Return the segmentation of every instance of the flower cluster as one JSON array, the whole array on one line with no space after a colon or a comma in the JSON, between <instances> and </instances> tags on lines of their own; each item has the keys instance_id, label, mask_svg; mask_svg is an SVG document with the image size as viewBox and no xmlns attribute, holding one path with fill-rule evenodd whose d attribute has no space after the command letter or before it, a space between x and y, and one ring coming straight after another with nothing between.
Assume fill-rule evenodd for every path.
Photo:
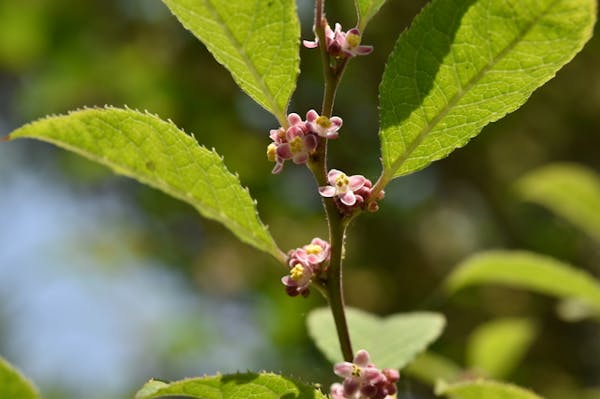
<instances>
[{"instance_id":1,"label":"flower cluster","mask_svg":"<svg viewBox=\"0 0 600 399\"><path fill-rule=\"evenodd\" d=\"M350 58L359 55L369 55L373 50L373 46L360 45L361 39L361 34L359 29L353 28L346 32L342 31L342 26L337 22L333 31L328 23L325 28L325 36L327 52L335 57L346 58ZM313 41L304 40L303 43L306 48L315 48L319 46L319 42L318 37Z\"/></svg>"},{"instance_id":2,"label":"flower cluster","mask_svg":"<svg viewBox=\"0 0 600 399\"><path fill-rule=\"evenodd\" d=\"M289 251L288 256L288 266L290 270L289 274L283 277L281 281L285 285L287 294L291 296L296 296L300 294L306 297L310 292L309 287L314 277L324 272L330 255L330 244L319 238L314 238L311 243L299 248Z\"/></svg>"},{"instance_id":3,"label":"flower cluster","mask_svg":"<svg viewBox=\"0 0 600 399\"><path fill-rule=\"evenodd\" d=\"M361 175L356 175L348 176L342 171L335 169L331 169L328 173L327 177L329 185L325 186L319 187L319 192L321 196L334 199L338 207L342 213L350 213L357 208L374 212L378 210L378 205L376 201L384 198L384 191L380 191L375 198L371 199L372 182L368 179Z\"/></svg>"},{"instance_id":4,"label":"flower cluster","mask_svg":"<svg viewBox=\"0 0 600 399\"><path fill-rule=\"evenodd\" d=\"M380 399L391 398L397 392L396 383L399 379L399 372L394 369L384 369L380 371L370 361L369 353L365 350L359 350L355 356L352 363L348 362L337 363L334 367L334 371L336 375L344 378L343 383L333 383L330 389L330 393L333 399Z\"/></svg>"},{"instance_id":5,"label":"flower cluster","mask_svg":"<svg viewBox=\"0 0 600 399\"><path fill-rule=\"evenodd\" d=\"M271 161L276 163L271 173L277 174L281 172L285 161L290 159L296 164L304 164L308 161L309 157L317 148L319 136L329 139L334 139L338 137L338 131L342 125L342 119L336 116L329 118L325 116L320 116L316 111L311 109L306 113L306 120L303 120L298 114L294 113L289 114L287 118L288 124L287 129L283 127L269 131L272 142L267 148L267 158Z\"/></svg>"}]
</instances>

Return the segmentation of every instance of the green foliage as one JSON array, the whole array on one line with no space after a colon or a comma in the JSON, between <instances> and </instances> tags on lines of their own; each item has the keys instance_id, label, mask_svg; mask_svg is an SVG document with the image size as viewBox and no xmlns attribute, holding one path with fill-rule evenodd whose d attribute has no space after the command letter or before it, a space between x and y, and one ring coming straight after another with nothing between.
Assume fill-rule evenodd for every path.
<instances>
[{"instance_id":1,"label":"green foliage","mask_svg":"<svg viewBox=\"0 0 600 399\"><path fill-rule=\"evenodd\" d=\"M256 1L238 0L163 0L180 22L203 42L216 59L230 71L237 84L257 102L270 112L283 124L285 120L287 105L295 88L299 67L299 45L300 29L294 0L260 0Z\"/></svg>"},{"instance_id":2,"label":"green foliage","mask_svg":"<svg viewBox=\"0 0 600 399\"><path fill-rule=\"evenodd\" d=\"M463 372L462 368L450 360L444 357L428 351L417 356L402 372L418 379L428 384L433 385L440 379L447 381L454 381L458 379Z\"/></svg>"},{"instance_id":3,"label":"green foliage","mask_svg":"<svg viewBox=\"0 0 600 399\"><path fill-rule=\"evenodd\" d=\"M591 36L596 13L595 0L510 0L501 2L478 0L435 0L426 7L415 20L409 30L401 35L386 67L380 89L381 128L382 154L386 180L422 169L432 162L446 156L456 148L463 146L486 125L517 109L525 102L534 90L553 77L562 66L571 60Z\"/></svg>"},{"instance_id":4,"label":"green foliage","mask_svg":"<svg viewBox=\"0 0 600 399\"><path fill-rule=\"evenodd\" d=\"M7 362L7 361L0 357L0 398L4 398L8 399L12 398L17 399L37 399L40 397L36 389L31 382L27 380L24 376Z\"/></svg>"},{"instance_id":5,"label":"green foliage","mask_svg":"<svg viewBox=\"0 0 600 399\"><path fill-rule=\"evenodd\" d=\"M280 259L284 256L279 249L268 231L258 217L255 203L246 189L241 186L238 177L228 171L219 155L197 144L195 140L176 127L173 123L164 121L155 116L127 109L108 108L104 109L87 109L71 113L65 116L48 117L24 126L14 131L9 138L33 138L49 142L74 152L111 168L116 172L133 178L192 205L204 216L222 223L243 241Z\"/></svg>"},{"instance_id":6,"label":"green foliage","mask_svg":"<svg viewBox=\"0 0 600 399\"><path fill-rule=\"evenodd\" d=\"M593 171L580 165L567 163L556 163L534 170L517 181L516 186L517 191L522 198L545 207L572 223L596 239L600 241L600 177Z\"/></svg>"},{"instance_id":7,"label":"green foliage","mask_svg":"<svg viewBox=\"0 0 600 399\"><path fill-rule=\"evenodd\" d=\"M221 375L187 379L175 382L169 384L157 381L150 381L136 394L135 399L149 399L175 395L185 397L204 399L239 399L244 398L267 399L285 398L294 399L326 399L325 395L313 387L282 376L270 373L245 373L241 374Z\"/></svg>"},{"instance_id":8,"label":"green foliage","mask_svg":"<svg viewBox=\"0 0 600 399\"><path fill-rule=\"evenodd\" d=\"M541 397L528 390L509 384L486 380L471 381L452 384L439 383L436 389L437 396L445 395L452 399L542 399Z\"/></svg>"},{"instance_id":9,"label":"green foliage","mask_svg":"<svg viewBox=\"0 0 600 399\"><path fill-rule=\"evenodd\" d=\"M467 347L467 366L471 369L484 372L487 377L502 379L508 376L509 374L520 361L537 335L537 329L534 323L528 319L514 318L505 318L491 321L478 327L470 336Z\"/></svg>"},{"instance_id":10,"label":"green foliage","mask_svg":"<svg viewBox=\"0 0 600 399\"><path fill-rule=\"evenodd\" d=\"M573 298L583 301L600 313L600 283L586 272L549 257L524 251L490 251L471 256L456 267L445 282L446 288L451 294L467 286L482 284L499 284L528 289L541 293L562 298Z\"/></svg>"},{"instance_id":11,"label":"green foliage","mask_svg":"<svg viewBox=\"0 0 600 399\"><path fill-rule=\"evenodd\" d=\"M362 32L365 28L368 23L384 4L386 0L355 0L355 5L359 19L358 26L359 30Z\"/></svg>"},{"instance_id":12,"label":"green foliage","mask_svg":"<svg viewBox=\"0 0 600 399\"><path fill-rule=\"evenodd\" d=\"M385 318L381 318L360 310L346 307L347 320L355 352L363 348L368 351L374 364L381 368L390 368L401 369L439 337L445 325L445 318L440 314L429 312L418 312L392 315ZM331 312L328 308L322 308L311 311L307 319L309 333L319 349L331 363L341 362L343 358L337 339L335 326Z\"/></svg>"}]
</instances>

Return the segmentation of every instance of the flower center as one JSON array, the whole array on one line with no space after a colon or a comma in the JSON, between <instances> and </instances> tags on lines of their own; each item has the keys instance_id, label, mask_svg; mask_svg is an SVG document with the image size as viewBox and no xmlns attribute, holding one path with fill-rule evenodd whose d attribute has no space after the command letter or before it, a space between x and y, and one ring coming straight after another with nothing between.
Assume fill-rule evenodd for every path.
<instances>
[{"instance_id":1,"label":"flower center","mask_svg":"<svg viewBox=\"0 0 600 399\"><path fill-rule=\"evenodd\" d=\"M356 377L360 377L361 375L361 368L354 364L352 366L352 376Z\"/></svg>"},{"instance_id":2,"label":"flower center","mask_svg":"<svg viewBox=\"0 0 600 399\"><path fill-rule=\"evenodd\" d=\"M305 251L309 254L314 254L316 255L321 253L322 251L322 247L318 245L314 244L310 244L305 246Z\"/></svg>"},{"instance_id":3,"label":"flower center","mask_svg":"<svg viewBox=\"0 0 600 399\"><path fill-rule=\"evenodd\" d=\"M304 268L302 265L298 264L292 268L290 272L290 278L295 281L298 281L303 278L304 274Z\"/></svg>"},{"instance_id":4,"label":"flower center","mask_svg":"<svg viewBox=\"0 0 600 399\"><path fill-rule=\"evenodd\" d=\"M358 46L360 44L361 40L361 36L358 34L352 33L348 33L346 37L346 42L350 48L354 48Z\"/></svg>"},{"instance_id":5,"label":"flower center","mask_svg":"<svg viewBox=\"0 0 600 399\"><path fill-rule=\"evenodd\" d=\"M295 154L296 153L303 151L303 143L301 138L297 136L293 140L289 142L291 152Z\"/></svg>"},{"instance_id":6,"label":"flower center","mask_svg":"<svg viewBox=\"0 0 600 399\"><path fill-rule=\"evenodd\" d=\"M316 124L323 128L329 128L332 124L332 123L328 117L324 116L319 116L316 120Z\"/></svg>"},{"instance_id":7,"label":"flower center","mask_svg":"<svg viewBox=\"0 0 600 399\"><path fill-rule=\"evenodd\" d=\"M338 190L343 191L346 189L349 183L349 179L347 175L343 173L342 173L335 179L335 184Z\"/></svg>"}]
</instances>

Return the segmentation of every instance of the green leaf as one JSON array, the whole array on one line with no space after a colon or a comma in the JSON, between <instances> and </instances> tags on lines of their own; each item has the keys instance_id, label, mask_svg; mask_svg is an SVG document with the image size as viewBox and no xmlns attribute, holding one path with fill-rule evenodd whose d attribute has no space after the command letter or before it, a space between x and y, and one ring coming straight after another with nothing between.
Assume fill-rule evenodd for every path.
<instances>
[{"instance_id":1,"label":"green leaf","mask_svg":"<svg viewBox=\"0 0 600 399\"><path fill-rule=\"evenodd\" d=\"M508 376L519 363L537 335L537 327L532 321L520 318L504 318L491 321L480 326L471 334L467 347L467 366L472 369L484 372L487 377L502 379Z\"/></svg>"},{"instance_id":2,"label":"green leaf","mask_svg":"<svg viewBox=\"0 0 600 399\"><path fill-rule=\"evenodd\" d=\"M352 308L346 308L346 315L354 351L364 349L368 351L374 364L381 368L391 368L400 369L412 360L430 344L439 337L445 325L444 315L430 312L418 312L393 315L383 318ZM307 321L309 333L316 345L329 361L336 363L343 360L332 315L328 308L321 308L312 311L308 316Z\"/></svg>"},{"instance_id":3,"label":"green leaf","mask_svg":"<svg viewBox=\"0 0 600 399\"><path fill-rule=\"evenodd\" d=\"M404 375L409 375L427 384L433 385L440 379L447 381L453 381L458 380L463 373L462 368L449 359L437 354L428 351L417 356L403 371Z\"/></svg>"},{"instance_id":4,"label":"green leaf","mask_svg":"<svg viewBox=\"0 0 600 399\"><path fill-rule=\"evenodd\" d=\"M20 372L13 367L4 359L0 356L0 398L36 399L40 398L37 390L30 381L23 376Z\"/></svg>"},{"instance_id":5,"label":"green leaf","mask_svg":"<svg viewBox=\"0 0 600 399\"><path fill-rule=\"evenodd\" d=\"M443 395L453 399L543 399L531 391L525 389L514 385L487 380L478 380L474 381L464 382L453 384L440 383L436 388L436 395L440 396Z\"/></svg>"},{"instance_id":6,"label":"green leaf","mask_svg":"<svg viewBox=\"0 0 600 399\"><path fill-rule=\"evenodd\" d=\"M578 164L564 163L557 163L534 170L517 181L516 190L523 199L540 205L547 208L572 223L597 240L600 240L600 177L593 171Z\"/></svg>"},{"instance_id":7,"label":"green leaf","mask_svg":"<svg viewBox=\"0 0 600 399\"><path fill-rule=\"evenodd\" d=\"M386 0L355 0L355 6L357 11L358 17L358 28L362 33L368 23L384 4Z\"/></svg>"},{"instance_id":8,"label":"green leaf","mask_svg":"<svg viewBox=\"0 0 600 399\"><path fill-rule=\"evenodd\" d=\"M456 267L445 282L446 288L451 294L467 286L482 284L500 284L527 289L537 292L561 298L572 298L581 300L600 312L600 283L585 271L576 269L572 266L549 257L524 251L490 251L475 255L464 261Z\"/></svg>"},{"instance_id":9,"label":"green leaf","mask_svg":"<svg viewBox=\"0 0 600 399\"><path fill-rule=\"evenodd\" d=\"M287 106L296 84L296 79L299 72L299 51L300 29L294 0L162 0L184 26L203 42L218 62L225 66L231 73L236 83L259 104L272 113L283 124L285 120Z\"/></svg>"},{"instance_id":10,"label":"green leaf","mask_svg":"<svg viewBox=\"0 0 600 399\"><path fill-rule=\"evenodd\" d=\"M445 157L456 148L463 146L485 126L520 107L534 90L552 78L561 67L569 62L591 36L596 13L596 0L434 0L426 6L407 31L401 35L388 61L380 88L381 130L384 181L422 169L432 162Z\"/></svg>"},{"instance_id":11,"label":"green leaf","mask_svg":"<svg viewBox=\"0 0 600 399\"><path fill-rule=\"evenodd\" d=\"M245 373L241 374L221 375L187 379L168 384L156 381L150 381L136 394L135 399L145 399L158 398L173 395L203 399L239 399L243 398L264 399L277 399L281 398L292 399L326 399L327 397L313 387L282 376L270 373Z\"/></svg>"},{"instance_id":12,"label":"green leaf","mask_svg":"<svg viewBox=\"0 0 600 399\"><path fill-rule=\"evenodd\" d=\"M241 186L238 177L229 172L218 154L198 145L196 141L174 125L155 116L127 109L108 108L104 109L89 109L73 112L68 115L45 118L19 128L10 135L10 139L19 138L36 138L70 150L111 168L117 173L133 178L192 205L204 216L222 223L243 241L283 261L284 257L266 228L258 217L255 203L246 189Z\"/></svg>"}]
</instances>

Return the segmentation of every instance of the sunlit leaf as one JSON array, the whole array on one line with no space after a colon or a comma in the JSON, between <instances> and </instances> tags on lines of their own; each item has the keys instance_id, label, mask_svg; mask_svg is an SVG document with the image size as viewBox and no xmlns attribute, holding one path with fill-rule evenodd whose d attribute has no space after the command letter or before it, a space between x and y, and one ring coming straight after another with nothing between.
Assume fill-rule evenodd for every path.
<instances>
[{"instance_id":1,"label":"sunlit leaf","mask_svg":"<svg viewBox=\"0 0 600 399\"><path fill-rule=\"evenodd\" d=\"M187 379L167 384L162 382L150 381L136 394L135 399L149 399L169 396L188 397L202 399L239 399L243 398L264 399L277 399L281 398L298 399L326 399L325 395L313 387L282 376L270 373L245 373L241 374L221 375Z\"/></svg>"},{"instance_id":2,"label":"sunlit leaf","mask_svg":"<svg viewBox=\"0 0 600 399\"><path fill-rule=\"evenodd\" d=\"M478 327L470 336L467 346L467 366L472 369L484 372L487 377L502 379L508 376L519 363L537 335L536 324L530 320L519 318L505 318L493 320Z\"/></svg>"},{"instance_id":3,"label":"sunlit leaf","mask_svg":"<svg viewBox=\"0 0 600 399\"><path fill-rule=\"evenodd\" d=\"M7 361L0 357L0 398L29 399L39 399L40 397L36 389L30 381L26 379L23 375L8 363Z\"/></svg>"},{"instance_id":4,"label":"sunlit leaf","mask_svg":"<svg viewBox=\"0 0 600 399\"><path fill-rule=\"evenodd\" d=\"M284 257L266 228L258 218L255 202L240 184L238 177L228 171L219 155L197 144L195 140L176 127L173 123L162 120L156 116L127 109L108 108L104 109L86 109L65 115L45 118L19 128L10 135L10 139L21 138L33 138L52 143L60 147L70 150L111 168L116 172L133 178L192 205L204 216L222 223L243 241L280 259Z\"/></svg>"},{"instance_id":5,"label":"sunlit leaf","mask_svg":"<svg viewBox=\"0 0 600 399\"><path fill-rule=\"evenodd\" d=\"M414 359L416 355L422 352L434 341L439 337L445 325L445 318L440 314L429 312L418 312L392 315L385 318L381 318L358 309L346 308L346 315L354 351L365 349L370 353L372 361L379 367L400 369ZM321 308L312 311L307 318L309 333L316 345L329 361L336 363L343 360L337 337L335 326L331 312L328 308Z\"/></svg>"},{"instance_id":6,"label":"sunlit leaf","mask_svg":"<svg viewBox=\"0 0 600 399\"><path fill-rule=\"evenodd\" d=\"M534 170L517 181L516 187L517 191L523 199L536 203L547 208L575 225L596 239L600 241L600 177L595 172L580 165L565 163L557 163Z\"/></svg>"},{"instance_id":7,"label":"sunlit leaf","mask_svg":"<svg viewBox=\"0 0 600 399\"><path fill-rule=\"evenodd\" d=\"M358 27L360 31L363 31L365 27L371 19L379 10L382 7L386 0L354 0L359 19Z\"/></svg>"},{"instance_id":8,"label":"sunlit leaf","mask_svg":"<svg viewBox=\"0 0 600 399\"><path fill-rule=\"evenodd\" d=\"M514 0L498 1L476 0L434 0L426 6L407 31L401 35L387 64L380 88L381 132L384 181L422 169L432 162L445 157L456 148L463 146L486 125L519 108L529 97L534 90L553 77L562 66L569 62L591 36L596 14L596 2L592 0Z\"/></svg>"},{"instance_id":9,"label":"sunlit leaf","mask_svg":"<svg viewBox=\"0 0 600 399\"><path fill-rule=\"evenodd\" d=\"M428 351L417 356L403 371L403 375L408 375L428 384L433 385L440 379L447 381L454 381L458 379L463 372L462 368L449 359L437 354Z\"/></svg>"},{"instance_id":10,"label":"sunlit leaf","mask_svg":"<svg viewBox=\"0 0 600 399\"><path fill-rule=\"evenodd\" d=\"M549 257L524 251L489 251L470 257L457 266L445 282L448 292L453 293L467 286L486 284L498 284L527 289L537 292L561 298L574 298L585 302L598 311L600 311L600 282L584 271Z\"/></svg>"},{"instance_id":11,"label":"sunlit leaf","mask_svg":"<svg viewBox=\"0 0 600 399\"><path fill-rule=\"evenodd\" d=\"M283 123L288 103L295 88L299 67L299 51L300 29L294 0L163 0L180 22L205 44L216 60L229 70L237 84L256 101Z\"/></svg>"},{"instance_id":12,"label":"sunlit leaf","mask_svg":"<svg viewBox=\"0 0 600 399\"><path fill-rule=\"evenodd\" d=\"M511 384L503 383L487 380L472 381L450 384L440 383L436 388L436 393L439 397L443 395L453 399L543 399L531 391Z\"/></svg>"}]
</instances>

